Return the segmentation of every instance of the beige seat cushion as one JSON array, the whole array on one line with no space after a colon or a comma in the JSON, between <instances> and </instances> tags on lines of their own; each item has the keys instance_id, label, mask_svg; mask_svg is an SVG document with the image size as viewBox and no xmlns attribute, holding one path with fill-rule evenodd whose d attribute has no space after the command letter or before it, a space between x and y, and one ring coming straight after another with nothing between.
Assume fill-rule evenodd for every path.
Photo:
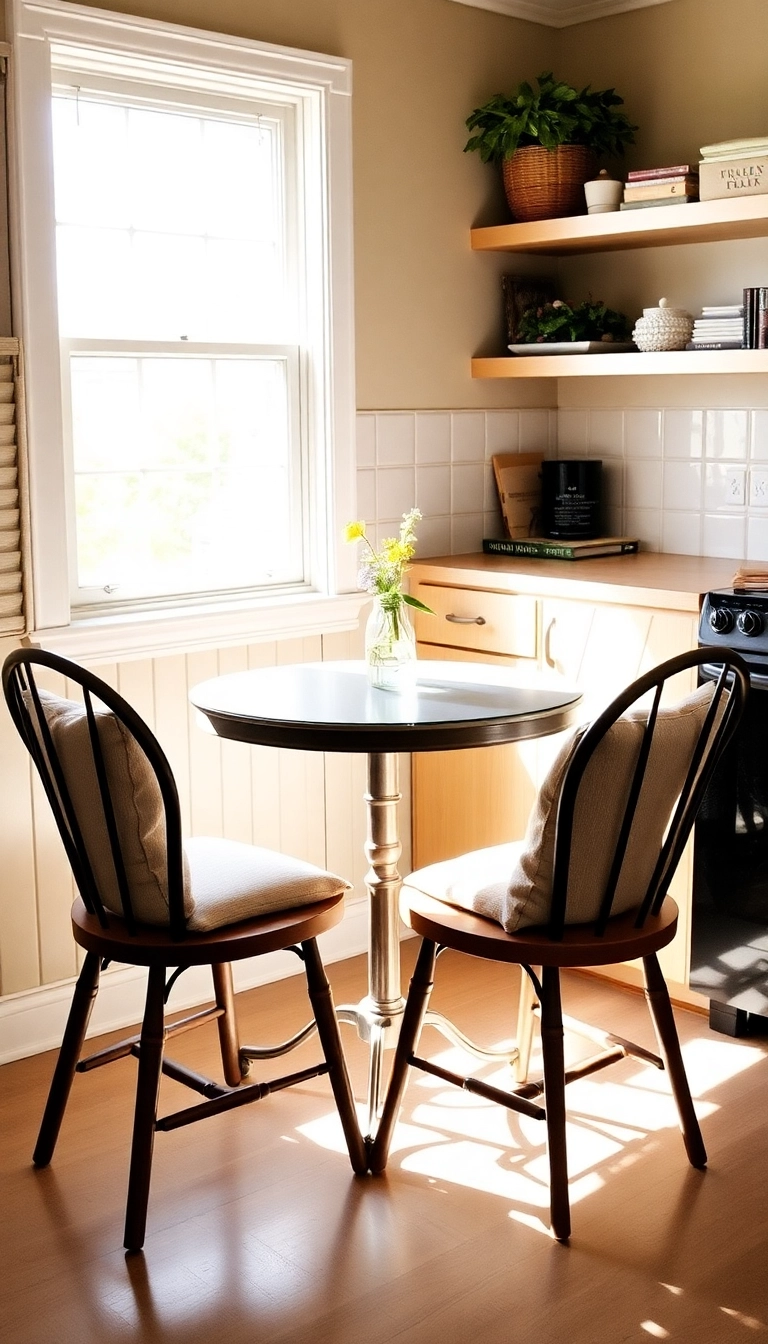
<instances>
[{"instance_id":1,"label":"beige seat cushion","mask_svg":"<svg viewBox=\"0 0 768 1344\"><path fill-rule=\"evenodd\" d=\"M183 854L184 910L190 930L209 930L256 916L322 900L350 889L344 879L300 860L241 843L212 838L197 838L186 841ZM165 820L162 799L155 773L137 742L110 710L93 705L124 860L134 916L139 923L167 926L169 916ZM118 915L123 912L92 755L85 706L41 690L39 695L104 907Z\"/></svg>"},{"instance_id":2,"label":"beige seat cushion","mask_svg":"<svg viewBox=\"0 0 768 1344\"><path fill-rule=\"evenodd\" d=\"M350 884L340 877L301 860L270 850L233 841L207 837L194 837L184 843L189 865L193 912L188 922L188 929L203 932L256 916L298 907L339 895L350 889Z\"/></svg>"},{"instance_id":3,"label":"beige seat cushion","mask_svg":"<svg viewBox=\"0 0 768 1344\"><path fill-rule=\"evenodd\" d=\"M163 802L155 774L138 743L110 710L93 705L135 919L142 923L166 925L169 920L166 839ZM122 916L123 911L93 758L84 706L40 689L39 696L100 895L106 909ZM188 875L185 871L184 911L187 916L193 911Z\"/></svg>"},{"instance_id":4,"label":"beige seat cushion","mask_svg":"<svg viewBox=\"0 0 768 1344\"><path fill-rule=\"evenodd\" d=\"M562 747L541 788L522 843L494 847L420 870L407 878L407 885L450 903L497 920L507 932L548 923L551 907L557 808L566 768L586 728L582 726ZM611 866L631 782L641 746L647 714L637 708L615 722L593 754L584 774L576 803L568 887L567 923L587 923L597 916ZM688 772L689 766L714 690L711 682L672 707L660 710L625 859L611 911L616 915L641 904L662 848L664 835Z\"/></svg>"}]
</instances>

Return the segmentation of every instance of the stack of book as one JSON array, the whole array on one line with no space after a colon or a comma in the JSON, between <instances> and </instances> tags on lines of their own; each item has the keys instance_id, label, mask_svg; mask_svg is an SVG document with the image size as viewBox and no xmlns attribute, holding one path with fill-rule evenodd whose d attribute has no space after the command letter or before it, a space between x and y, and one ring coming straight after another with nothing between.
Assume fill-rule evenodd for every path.
<instances>
[{"instance_id":1,"label":"stack of book","mask_svg":"<svg viewBox=\"0 0 768 1344\"><path fill-rule=\"evenodd\" d=\"M744 322L742 305L725 305L723 306L703 306L701 317L695 319L692 338L686 348L690 350L703 349L717 350L742 348L744 343Z\"/></svg>"},{"instance_id":2,"label":"stack of book","mask_svg":"<svg viewBox=\"0 0 768 1344\"><path fill-rule=\"evenodd\" d=\"M563 540L541 537L491 539L486 537L483 541L483 553L533 558L575 560L613 555L636 554L639 548L639 541L637 537L609 536L585 540Z\"/></svg>"},{"instance_id":3,"label":"stack of book","mask_svg":"<svg viewBox=\"0 0 768 1344\"><path fill-rule=\"evenodd\" d=\"M736 591L745 592L768 592L768 565L748 562L737 570L733 580L733 586Z\"/></svg>"},{"instance_id":4,"label":"stack of book","mask_svg":"<svg viewBox=\"0 0 768 1344\"><path fill-rule=\"evenodd\" d=\"M697 168L689 164L632 171L627 174L621 211L655 206L679 204L699 200L699 177Z\"/></svg>"},{"instance_id":5,"label":"stack of book","mask_svg":"<svg viewBox=\"0 0 768 1344\"><path fill-rule=\"evenodd\" d=\"M749 139L727 141L701 147L700 178L700 200L728 198L741 198L768 193L768 136Z\"/></svg>"},{"instance_id":6,"label":"stack of book","mask_svg":"<svg viewBox=\"0 0 768 1344\"><path fill-rule=\"evenodd\" d=\"M743 329L742 342L745 349L768 349L768 285L758 287L748 287L743 290Z\"/></svg>"}]
</instances>

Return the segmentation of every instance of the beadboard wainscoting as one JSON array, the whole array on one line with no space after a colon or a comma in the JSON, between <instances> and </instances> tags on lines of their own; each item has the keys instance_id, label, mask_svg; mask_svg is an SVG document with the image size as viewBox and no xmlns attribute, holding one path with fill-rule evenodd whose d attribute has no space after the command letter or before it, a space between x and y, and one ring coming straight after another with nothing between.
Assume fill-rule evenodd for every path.
<instances>
[{"instance_id":1,"label":"beadboard wainscoting","mask_svg":"<svg viewBox=\"0 0 768 1344\"><path fill-rule=\"evenodd\" d=\"M255 843L280 850L342 874L356 885L348 898L344 922L320 940L328 962L363 952L367 944L367 901L365 889L366 767L365 756L279 750L220 740L204 727L187 699L191 686L210 677L264 665L358 657L361 651L360 633L356 632L129 662L93 669L129 700L149 723L169 756L178 784L185 831ZM0 1063L59 1044L79 957L68 924L74 885L48 804L4 704L0 716L0 945ZM145 974L133 968L115 967L105 972L91 1025L91 1034L140 1020ZM290 954L278 953L235 967L236 988L243 988L297 973L298 963ZM209 970L201 967L181 977L170 1005L179 1009L211 997ZM403 871L410 871L410 787L407 757L401 770ZM59 694L74 696L74 690L61 677L49 676L45 685ZM6 640L0 649L3 658L13 644Z\"/></svg>"}]
</instances>

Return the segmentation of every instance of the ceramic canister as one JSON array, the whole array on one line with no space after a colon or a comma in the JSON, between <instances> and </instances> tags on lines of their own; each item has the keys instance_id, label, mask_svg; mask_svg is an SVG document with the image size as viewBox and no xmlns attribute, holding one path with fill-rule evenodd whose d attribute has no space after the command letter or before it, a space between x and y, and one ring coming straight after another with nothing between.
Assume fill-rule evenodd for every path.
<instances>
[{"instance_id":1,"label":"ceramic canister","mask_svg":"<svg viewBox=\"0 0 768 1344\"><path fill-rule=\"evenodd\" d=\"M542 529L545 536L560 539L590 539L600 535L601 519L601 490L602 462L598 460L546 460L542 462Z\"/></svg>"}]
</instances>

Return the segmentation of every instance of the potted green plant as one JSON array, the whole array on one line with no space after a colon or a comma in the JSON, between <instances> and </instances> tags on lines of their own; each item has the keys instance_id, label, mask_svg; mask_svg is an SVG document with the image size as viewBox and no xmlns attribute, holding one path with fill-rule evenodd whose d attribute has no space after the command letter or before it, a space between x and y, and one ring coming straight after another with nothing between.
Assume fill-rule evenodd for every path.
<instances>
[{"instance_id":1,"label":"potted green plant","mask_svg":"<svg viewBox=\"0 0 768 1344\"><path fill-rule=\"evenodd\" d=\"M506 196L515 220L530 221L584 212L583 183L596 173L597 159L604 155L613 157L623 153L625 145L634 142L635 127L620 109L624 100L612 89L593 91L589 85L579 91L547 71L537 77L538 90L524 81L510 98L499 93L471 113L465 125L473 133L465 146L465 152L478 151L484 162L501 162Z\"/></svg>"},{"instance_id":2,"label":"potted green plant","mask_svg":"<svg viewBox=\"0 0 768 1344\"><path fill-rule=\"evenodd\" d=\"M531 306L523 312L519 325L519 343L533 344L563 342L600 341L604 343L623 342L628 339L629 324L625 315L607 307L602 301L587 300L573 306L564 300L557 299L537 306Z\"/></svg>"}]
</instances>

